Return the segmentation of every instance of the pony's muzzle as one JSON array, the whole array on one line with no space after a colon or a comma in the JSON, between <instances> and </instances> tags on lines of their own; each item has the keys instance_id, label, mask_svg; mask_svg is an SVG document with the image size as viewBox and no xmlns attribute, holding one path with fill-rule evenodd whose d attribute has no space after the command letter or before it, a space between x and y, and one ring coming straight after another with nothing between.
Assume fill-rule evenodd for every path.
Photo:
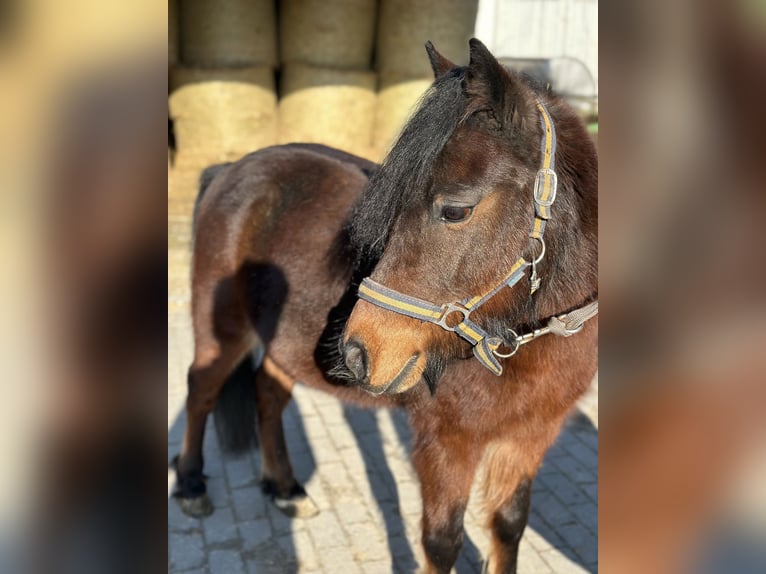
<instances>
[{"instance_id":1,"label":"pony's muzzle","mask_svg":"<svg viewBox=\"0 0 766 574\"><path fill-rule=\"evenodd\" d=\"M369 363L366 352L362 344L352 339L343 347L343 357L345 365L353 375L357 382L365 381L368 377L368 367Z\"/></svg>"}]
</instances>

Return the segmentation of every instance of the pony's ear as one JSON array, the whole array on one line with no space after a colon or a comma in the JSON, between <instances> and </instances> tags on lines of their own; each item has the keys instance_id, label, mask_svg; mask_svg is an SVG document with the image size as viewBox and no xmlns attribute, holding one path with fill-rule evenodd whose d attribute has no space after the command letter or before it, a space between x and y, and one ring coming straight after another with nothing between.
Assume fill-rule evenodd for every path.
<instances>
[{"instance_id":1,"label":"pony's ear","mask_svg":"<svg viewBox=\"0 0 766 574\"><path fill-rule=\"evenodd\" d=\"M534 97L530 89L500 64L481 41L474 38L469 41L470 51L470 59L466 79L466 89L469 100L469 112L487 111L498 123L500 128L516 127L523 130L530 119L534 122Z\"/></svg>"},{"instance_id":2,"label":"pony's ear","mask_svg":"<svg viewBox=\"0 0 766 574\"><path fill-rule=\"evenodd\" d=\"M425 46L431 65L435 79L437 79L445 74L452 69L456 67L454 63L445 57L436 50L431 41L427 41Z\"/></svg>"}]
</instances>

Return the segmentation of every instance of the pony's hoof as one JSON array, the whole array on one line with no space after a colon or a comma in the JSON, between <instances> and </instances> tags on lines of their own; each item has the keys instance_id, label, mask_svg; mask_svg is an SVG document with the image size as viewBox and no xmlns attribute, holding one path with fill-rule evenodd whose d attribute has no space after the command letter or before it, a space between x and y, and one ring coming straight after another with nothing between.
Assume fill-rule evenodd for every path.
<instances>
[{"instance_id":1,"label":"pony's hoof","mask_svg":"<svg viewBox=\"0 0 766 574\"><path fill-rule=\"evenodd\" d=\"M319 509L307 494L302 485L295 483L291 487L287 496L279 495L279 490L275 482L270 479L263 479L261 485L263 494L271 499L271 500L279 510L289 517L294 518L310 518L319 514Z\"/></svg>"},{"instance_id":2,"label":"pony's hoof","mask_svg":"<svg viewBox=\"0 0 766 574\"><path fill-rule=\"evenodd\" d=\"M214 509L213 505L209 497L204 493L203 495L191 498L177 498L179 504L181 509L185 514L196 518L200 518L208 516L212 514Z\"/></svg>"},{"instance_id":3,"label":"pony's hoof","mask_svg":"<svg viewBox=\"0 0 766 574\"><path fill-rule=\"evenodd\" d=\"M288 498L273 497L273 501L276 507L286 515L292 518L310 518L319 514L319 509L312 499L306 493Z\"/></svg>"}]
</instances>

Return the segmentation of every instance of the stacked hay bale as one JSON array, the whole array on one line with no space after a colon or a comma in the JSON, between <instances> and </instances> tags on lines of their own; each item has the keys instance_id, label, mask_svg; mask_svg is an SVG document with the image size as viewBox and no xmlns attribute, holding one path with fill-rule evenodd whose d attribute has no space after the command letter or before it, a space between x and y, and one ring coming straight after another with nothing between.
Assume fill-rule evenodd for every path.
<instances>
[{"instance_id":1,"label":"stacked hay bale","mask_svg":"<svg viewBox=\"0 0 766 574\"><path fill-rule=\"evenodd\" d=\"M276 143L276 97L274 70L277 60L275 4L273 0L228 0L221 2L206 0L186 0L181 2L178 17L180 64L171 68L169 81L170 95L170 113L174 123L179 163L188 160L201 164L236 159L246 153Z\"/></svg>"},{"instance_id":2,"label":"stacked hay bale","mask_svg":"<svg viewBox=\"0 0 766 574\"><path fill-rule=\"evenodd\" d=\"M179 153L184 156L202 157L211 161L223 161L235 159L248 152L272 145L276 142L276 95L273 70L267 66L250 66L252 67L210 69L178 67L171 71L170 86L172 93L170 101Z\"/></svg>"},{"instance_id":3,"label":"stacked hay bale","mask_svg":"<svg viewBox=\"0 0 766 574\"><path fill-rule=\"evenodd\" d=\"M169 0L170 114L173 119L179 159L203 156L208 162L230 160L264 146L300 141L322 143L380 161L412 110L433 79L424 48L425 40L432 40L439 51L461 64L467 59L467 42L473 32L478 0L282 0L279 4L279 36L277 41L275 0ZM280 99L277 105L273 70L280 64Z\"/></svg>"},{"instance_id":4,"label":"stacked hay bale","mask_svg":"<svg viewBox=\"0 0 766 574\"><path fill-rule=\"evenodd\" d=\"M168 0L168 64L171 68L177 64L178 58L178 4L177 0Z\"/></svg>"},{"instance_id":5,"label":"stacked hay bale","mask_svg":"<svg viewBox=\"0 0 766 574\"><path fill-rule=\"evenodd\" d=\"M381 156L390 147L419 100L434 80L424 47L425 41L430 40L440 52L459 65L467 63L468 41L473 34L479 0L381 0L376 43L376 68L379 74L379 88L374 127L373 146Z\"/></svg>"},{"instance_id":6,"label":"stacked hay bale","mask_svg":"<svg viewBox=\"0 0 766 574\"><path fill-rule=\"evenodd\" d=\"M280 143L301 142L321 143L370 158L374 118L376 78L371 68L376 12L376 0L283 0L280 5L280 51L282 60L280 90L278 139Z\"/></svg>"}]
</instances>

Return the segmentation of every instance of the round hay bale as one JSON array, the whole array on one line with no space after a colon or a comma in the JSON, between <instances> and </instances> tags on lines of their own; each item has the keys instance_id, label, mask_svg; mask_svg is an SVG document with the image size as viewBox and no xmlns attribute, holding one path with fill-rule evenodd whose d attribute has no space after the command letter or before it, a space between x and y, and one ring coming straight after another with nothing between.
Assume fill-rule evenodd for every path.
<instances>
[{"instance_id":1,"label":"round hay bale","mask_svg":"<svg viewBox=\"0 0 766 574\"><path fill-rule=\"evenodd\" d=\"M438 51L459 65L468 62L468 40L473 36L478 5L478 0L381 0L380 15L378 23L376 50L376 70L385 73L396 73L413 78L433 76L424 47L426 41L431 40Z\"/></svg>"},{"instance_id":2,"label":"round hay bale","mask_svg":"<svg viewBox=\"0 0 766 574\"><path fill-rule=\"evenodd\" d=\"M276 143L276 97L273 71L267 66L217 70L175 67L171 73L170 115L173 120L179 157L201 155L217 160L235 159L244 154Z\"/></svg>"},{"instance_id":3,"label":"round hay bale","mask_svg":"<svg viewBox=\"0 0 766 574\"><path fill-rule=\"evenodd\" d=\"M376 98L375 91L376 75L371 72L328 69L299 64L291 64L284 67L281 82L281 99L279 105L279 143L302 142L321 143L358 154L367 153L371 144Z\"/></svg>"},{"instance_id":4,"label":"round hay bale","mask_svg":"<svg viewBox=\"0 0 766 574\"><path fill-rule=\"evenodd\" d=\"M376 0L283 0L280 5L280 55L283 63L298 62L328 67L350 69L365 69L370 67L374 41L376 10Z\"/></svg>"},{"instance_id":5,"label":"round hay bale","mask_svg":"<svg viewBox=\"0 0 766 574\"><path fill-rule=\"evenodd\" d=\"M414 111L420 99L433 83L432 77L414 79L404 78L398 75L385 74L380 77L380 85L377 102L374 127L373 142L375 147L384 151L388 150L402 129L407 120Z\"/></svg>"},{"instance_id":6,"label":"round hay bale","mask_svg":"<svg viewBox=\"0 0 766 574\"><path fill-rule=\"evenodd\" d=\"M172 67L176 65L178 60L178 19L177 0L168 0L168 65Z\"/></svg>"},{"instance_id":7,"label":"round hay bale","mask_svg":"<svg viewBox=\"0 0 766 574\"><path fill-rule=\"evenodd\" d=\"M216 2L208 0L185 0L180 12L181 60L187 66L212 67L264 65L277 66L276 20L274 0L227 0L223 2Z\"/></svg>"}]
</instances>

